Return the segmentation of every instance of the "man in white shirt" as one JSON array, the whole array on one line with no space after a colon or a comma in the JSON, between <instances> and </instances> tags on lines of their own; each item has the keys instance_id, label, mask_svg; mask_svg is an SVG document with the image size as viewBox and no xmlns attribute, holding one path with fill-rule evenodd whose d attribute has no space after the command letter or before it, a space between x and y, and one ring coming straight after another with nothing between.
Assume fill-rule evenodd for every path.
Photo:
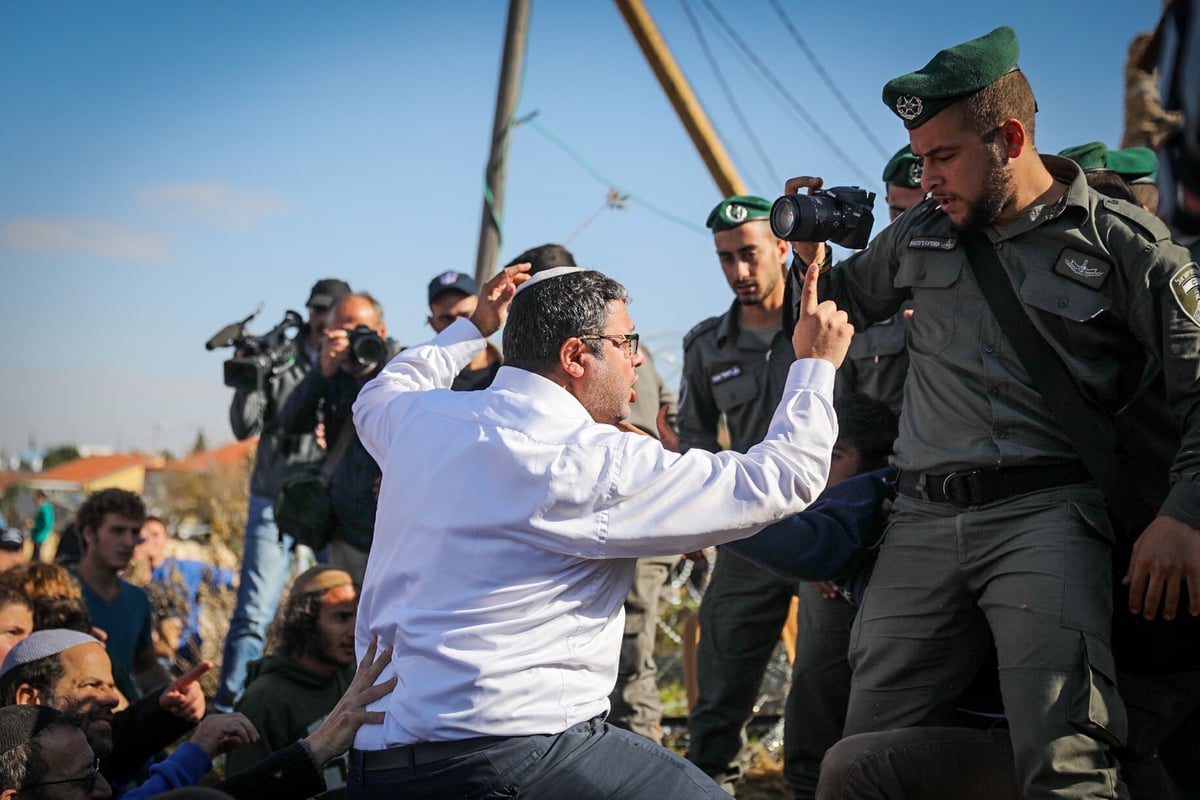
<instances>
[{"instance_id":1,"label":"man in white shirt","mask_svg":"<svg viewBox=\"0 0 1200 800\"><path fill-rule=\"evenodd\" d=\"M852 332L843 313L816 298L816 270L806 278L793 344L797 359L764 442L742 453L666 452L657 440L617 427L629 414L640 357L624 287L599 273L571 267L548 270L529 280L526 264L506 268L483 287L475 314L452 324L429 343L401 352L357 397L353 416L361 441L383 469L374 540L360 601L356 646L363 652L374 634L396 650L384 678L397 677L397 689L369 708L387 712L383 725L360 729L351 756L348 797L430 798L454 796L543 798L728 797L697 768L662 747L605 723L623 628L622 609L638 557L680 553L745 537L811 503L824 488L837 427L831 397L835 367L842 363ZM508 316L503 336L506 361L489 389L469 394L447 391L453 379Z\"/></svg>"}]
</instances>

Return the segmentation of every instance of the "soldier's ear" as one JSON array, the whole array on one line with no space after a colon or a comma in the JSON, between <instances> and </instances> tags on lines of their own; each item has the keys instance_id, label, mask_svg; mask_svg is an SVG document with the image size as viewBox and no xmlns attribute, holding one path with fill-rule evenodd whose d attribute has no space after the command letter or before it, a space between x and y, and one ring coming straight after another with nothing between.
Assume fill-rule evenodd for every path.
<instances>
[{"instance_id":1,"label":"soldier's ear","mask_svg":"<svg viewBox=\"0 0 1200 800\"><path fill-rule=\"evenodd\" d=\"M1001 144L1008 158L1014 158L1021 155L1027 145L1026 132L1022 123L1014 118L1009 118L999 125L999 135L1001 139Z\"/></svg>"}]
</instances>

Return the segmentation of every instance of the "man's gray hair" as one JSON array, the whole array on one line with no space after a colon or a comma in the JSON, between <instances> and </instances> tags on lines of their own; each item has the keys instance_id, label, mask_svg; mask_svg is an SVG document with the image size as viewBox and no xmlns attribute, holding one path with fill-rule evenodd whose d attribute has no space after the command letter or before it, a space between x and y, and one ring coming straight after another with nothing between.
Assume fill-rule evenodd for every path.
<instances>
[{"instance_id":1,"label":"man's gray hair","mask_svg":"<svg viewBox=\"0 0 1200 800\"><path fill-rule=\"evenodd\" d=\"M561 345L572 336L602 334L609 315L609 303L614 301L631 302L631 297L622 285L597 271L585 270L555 277L519 291L514 298L503 334L503 348L506 365L517 367L541 375L549 375L555 370ZM601 341L588 341L588 345L599 354Z\"/></svg>"}]
</instances>

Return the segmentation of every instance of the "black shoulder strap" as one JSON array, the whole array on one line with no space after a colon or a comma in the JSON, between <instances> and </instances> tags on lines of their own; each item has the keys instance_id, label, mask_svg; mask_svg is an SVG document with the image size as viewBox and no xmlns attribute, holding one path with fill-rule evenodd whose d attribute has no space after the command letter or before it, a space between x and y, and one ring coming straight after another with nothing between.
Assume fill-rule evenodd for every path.
<instances>
[{"instance_id":1,"label":"black shoulder strap","mask_svg":"<svg viewBox=\"0 0 1200 800\"><path fill-rule=\"evenodd\" d=\"M1062 360L1037 330L1026 313L990 241L982 231L970 230L961 232L960 238L972 269L987 301L1004 334L1064 432L1106 497L1112 515L1121 524L1122 532L1136 536L1155 514L1136 491L1136 484L1119 451L1118 439L1112 416L1085 398L1076 385Z\"/></svg>"}]
</instances>

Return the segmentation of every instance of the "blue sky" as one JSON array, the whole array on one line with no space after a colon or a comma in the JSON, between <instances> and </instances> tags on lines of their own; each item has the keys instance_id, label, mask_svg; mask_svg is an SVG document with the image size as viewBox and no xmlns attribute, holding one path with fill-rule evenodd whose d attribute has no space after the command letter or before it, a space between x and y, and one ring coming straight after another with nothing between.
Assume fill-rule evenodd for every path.
<instances>
[{"instance_id":1,"label":"blue sky","mask_svg":"<svg viewBox=\"0 0 1200 800\"><path fill-rule=\"evenodd\" d=\"M336 275L382 301L391 335L408 345L427 339L425 285L440 270L474 270L486 149L491 132L506 2L93 2L48 0L0 5L0 254L10 337L0 409L0 451L69 443L183 451L202 428L210 445L231 440L219 354L201 347L218 328L264 304L259 331L303 303L314 280ZM731 298L701 224L720 196L612 3L534 0L519 115L538 114L513 132L501 263L529 246L567 239L578 260L624 281L636 299L630 311L672 383L678 374L679 339L695 322L725 310ZM1092 140L1119 144L1123 61L1132 35L1155 25L1158 3L1014 0L1001 6L914 0L903 3L805 3L783 0L789 18L888 155L907 141L902 125L878 100L885 81L924 64L938 50L1007 23L1018 31L1024 68L1040 100L1036 140L1043 153ZM771 87L715 22L706 0L647 0L647 5L753 192L774 198L790 174L819 173L831 184L878 183L885 157L834 99L766 0L712 4L848 157L837 156ZM769 168L739 123L686 14L697 19L713 59L763 147ZM643 202L600 213L609 187L595 173Z\"/></svg>"}]
</instances>

